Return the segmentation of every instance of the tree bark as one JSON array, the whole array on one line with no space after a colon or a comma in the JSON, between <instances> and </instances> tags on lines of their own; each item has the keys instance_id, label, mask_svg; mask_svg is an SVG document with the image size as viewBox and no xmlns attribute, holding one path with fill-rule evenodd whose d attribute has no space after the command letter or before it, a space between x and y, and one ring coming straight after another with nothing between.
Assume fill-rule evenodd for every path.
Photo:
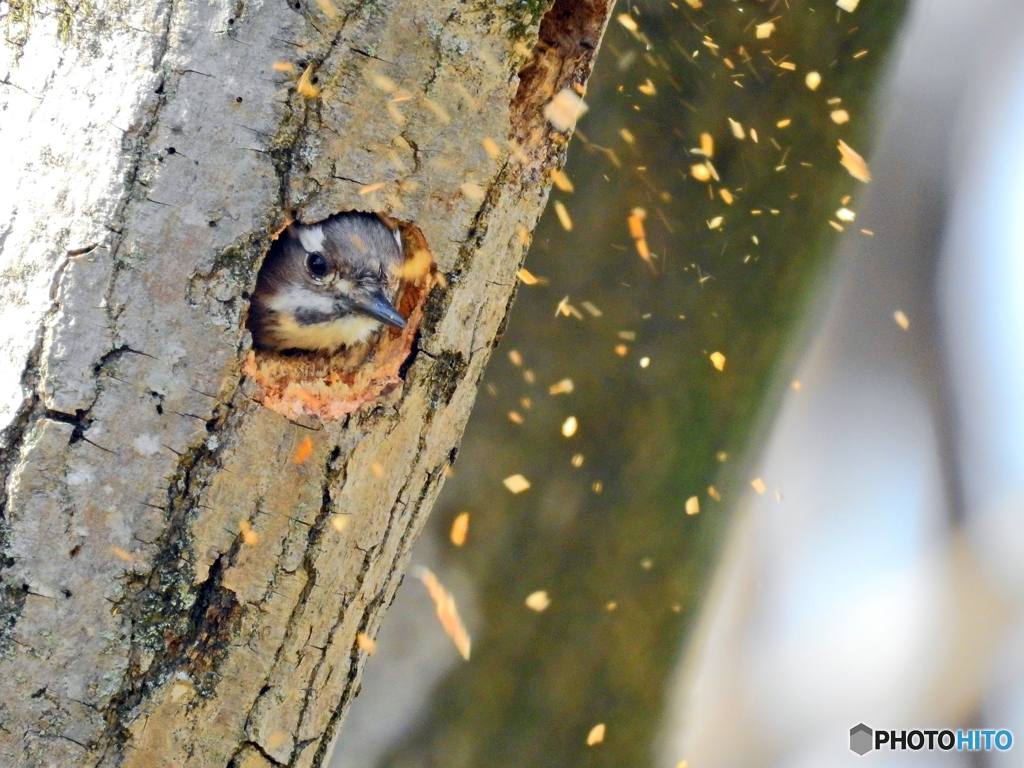
<instances>
[{"instance_id":1,"label":"tree bark","mask_svg":"<svg viewBox=\"0 0 1024 768\"><path fill-rule=\"evenodd\" d=\"M358 689L362 657L357 634L373 636L399 582L412 544L453 460L484 365L505 324L522 258L569 137L546 121L542 109L563 88L583 89L611 8L611 0L498 0L473 4L415 0L232 2L42 3L14 0L3 23L0 236L0 764L14 766L321 766L345 709ZM405 297L416 321L360 365L254 355L244 325L248 293L272 236L291 217L308 222L350 209L383 211L402 222L407 244L430 249L438 279Z\"/></svg>"}]
</instances>

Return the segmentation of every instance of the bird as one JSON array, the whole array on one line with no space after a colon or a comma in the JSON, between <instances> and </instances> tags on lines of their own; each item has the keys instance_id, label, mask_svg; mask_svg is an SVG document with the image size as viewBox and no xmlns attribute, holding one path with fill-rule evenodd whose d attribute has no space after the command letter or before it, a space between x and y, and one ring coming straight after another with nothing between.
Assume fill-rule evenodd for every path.
<instances>
[{"instance_id":1,"label":"bird","mask_svg":"<svg viewBox=\"0 0 1024 768\"><path fill-rule=\"evenodd\" d=\"M345 211L314 224L291 223L273 244L259 272L251 302L248 323L256 349L283 352L294 350L332 354L342 348L367 342L384 325L402 329L407 323L394 306L403 258L401 235L375 214Z\"/></svg>"}]
</instances>

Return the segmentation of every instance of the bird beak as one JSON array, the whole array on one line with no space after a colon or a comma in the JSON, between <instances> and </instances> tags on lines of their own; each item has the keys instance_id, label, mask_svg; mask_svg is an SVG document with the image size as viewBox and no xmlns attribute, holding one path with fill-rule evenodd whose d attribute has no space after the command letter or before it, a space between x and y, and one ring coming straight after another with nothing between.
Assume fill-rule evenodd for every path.
<instances>
[{"instance_id":1,"label":"bird beak","mask_svg":"<svg viewBox=\"0 0 1024 768\"><path fill-rule=\"evenodd\" d=\"M382 291L378 290L365 297L358 299L351 308L356 312L365 315L388 325L401 329L405 327L405 321Z\"/></svg>"}]
</instances>

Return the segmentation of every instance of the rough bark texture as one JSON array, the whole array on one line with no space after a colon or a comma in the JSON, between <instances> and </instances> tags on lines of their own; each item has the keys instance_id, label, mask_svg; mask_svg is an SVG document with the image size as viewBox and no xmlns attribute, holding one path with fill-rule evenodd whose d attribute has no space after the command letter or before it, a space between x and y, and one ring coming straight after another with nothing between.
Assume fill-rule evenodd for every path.
<instances>
[{"instance_id":1,"label":"rough bark texture","mask_svg":"<svg viewBox=\"0 0 1024 768\"><path fill-rule=\"evenodd\" d=\"M6 41L0 48L0 179L0 537L3 603L0 612L0 765L312 766L321 764L360 677L359 631L373 636L456 450L482 371L507 315L521 259L569 137L546 124L541 109L556 91L585 82L610 10L610 0L480 0L365 0L340 4L250 0L40 3L18 0L4 19ZM256 382L242 371L250 346L244 323L246 296L271 236L290 216L309 222L349 209L382 210L419 228L444 279L424 298L422 323L395 390L340 419L287 418L258 404ZM489 157L483 138L500 146L498 159Z\"/></svg>"}]
</instances>

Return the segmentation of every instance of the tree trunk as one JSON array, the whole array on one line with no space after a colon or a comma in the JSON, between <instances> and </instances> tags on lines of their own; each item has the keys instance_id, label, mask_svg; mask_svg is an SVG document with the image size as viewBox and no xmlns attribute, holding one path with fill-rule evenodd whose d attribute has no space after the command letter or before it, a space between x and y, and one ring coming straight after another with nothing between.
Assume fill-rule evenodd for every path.
<instances>
[{"instance_id":1,"label":"tree trunk","mask_svg":"<svg viewBox=\"0 0 1024 768\"><path fill-rule=\"evenodd\" d=\"M415 0L244 2L39 3L10 0L0 64L3 199L0 203L0 567L0 765L320 766L360 679L359 632L373 636L401 578L409 551L453 461L482 370L506 320L522 257L569 138L543 117L553 94L584 85L610 11L611 0L499 0L474 4ZM383 211L400 221L410 250L430 249L437 277L409 286L403 299L410 331L392 335L362 364L253 354L244 324L248 293L271 238L291 216L308 222L351 209Z\"/></svg>"}]
</instances>

